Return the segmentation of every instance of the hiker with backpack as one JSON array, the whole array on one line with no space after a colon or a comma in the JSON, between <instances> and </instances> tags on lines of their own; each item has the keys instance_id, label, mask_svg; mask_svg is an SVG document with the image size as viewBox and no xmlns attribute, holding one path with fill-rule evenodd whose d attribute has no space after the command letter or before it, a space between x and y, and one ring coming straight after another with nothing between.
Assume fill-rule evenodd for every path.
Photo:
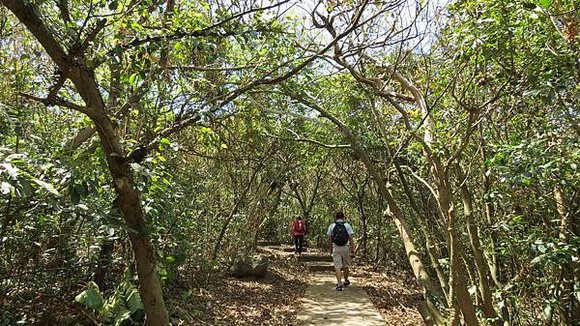
<instances>
[{"instance_id":1,"label":"hiker with backpack","mask_svg":"<svg viewBox=\"0 0 580 326\"><path fill-rule=\"evenodd\" d=\"M354 233L352 226L345 221L344 213L341 210L335 213L335 221L329 227L327 233L329 240L331 255L332 253L337 282L336 289L338 291L342 291L350 285L349 274L349 267L351 264L351 253L353 249L352 237ZM344 276L344 283L342 280L342 276Z\"/></svg>"},{"instance_id":2,"label":"hiker with backpack","mask_svg":"<svg viewBox=\"0 0 580 326\"><path fill-rule=\"evenodd\" d=\"M305 222L301 216L297 216L293 222L290 230L292 235L295 248L295 254L301 254L303 250L304 237L307 233L307 227Z\"/></svg>"}]
</instances>

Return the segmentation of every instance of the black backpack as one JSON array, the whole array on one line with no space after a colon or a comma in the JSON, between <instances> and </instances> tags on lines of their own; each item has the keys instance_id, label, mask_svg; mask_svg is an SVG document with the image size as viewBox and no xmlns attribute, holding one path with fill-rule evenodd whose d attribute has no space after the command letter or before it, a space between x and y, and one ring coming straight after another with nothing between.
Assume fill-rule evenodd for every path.
<instances>
[{"instance_id":1,"label":"black backpack","mask_svg":"<svg viewBox=\"0 0 580 326\"><path fill-rule=\"evenodd\" d=\"M349 236L344 222L335 222L335 225L332 231L332 236L331 236L333 243L337 245L338 246L343 246L347 244L348 242Z\"/></svg>"}]
</instances>

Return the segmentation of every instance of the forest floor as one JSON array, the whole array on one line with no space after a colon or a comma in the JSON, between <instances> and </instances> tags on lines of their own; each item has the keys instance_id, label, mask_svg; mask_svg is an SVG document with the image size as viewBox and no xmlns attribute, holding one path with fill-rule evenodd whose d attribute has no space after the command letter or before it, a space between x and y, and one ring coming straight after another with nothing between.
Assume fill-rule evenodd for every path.
<instances>
[{"instance_id":1,"label":"forest floor","mask_svg":"<svg viewBox=\"0 0 580 326\"><path fill-rule=\"evenodd\" d=\"M171 312L172 325L300 325L297 317L301 312L301 300L312 277L294 257L288 256L272 261L266 277L259 279L239 279L231 277L225 277L196 290L190 297L183 299L169 298L168 306ZM365 291L374 305L388 325L423 325L423 321L416 308L421 299L421 294L408 274L374 266L358 264L352 271L352 277L356 282L356 287ZM331 282L328 288L329 295L337 295Z\"/></svg>"},{"instance_id":2,"label":"forest floor","mask_svg":"<svg viewBox=\"0 0 580 326\"><path fill-rule=\"evenodd\" d=\"M189 273L185 272L179 283L166 286L166 305L170 313L170 322L175 325L299 325L298 315L302 313L302 303L308 286L313 284L319 276L313 277L304 266L291 254L272 258L268 273L261 279L239 279L220 273L207 273L207 278L199 278L199 273L193 271ZM409 274L392 269L357 263L352 269L353 288L346 290L364 290L374 306L381 314L387 325L423 325L422 319L417 310L421 295ZM62 288L55 284L53 290L42 291L53 295L31 292L27 294L23 292L9 300L0 296L0 315L0 325L14 325L7 319L3 318L9 313L26 317L26 325L95 325L98 319L91 310L82 308L78 303L74 302L74 297L81 289ZM332 280L332 272L323 272L322 276L328 280L319 292L333 296L346 293L336 293ZM345 295L345 299L353 293Z\"/></svg>"}]
</instances>

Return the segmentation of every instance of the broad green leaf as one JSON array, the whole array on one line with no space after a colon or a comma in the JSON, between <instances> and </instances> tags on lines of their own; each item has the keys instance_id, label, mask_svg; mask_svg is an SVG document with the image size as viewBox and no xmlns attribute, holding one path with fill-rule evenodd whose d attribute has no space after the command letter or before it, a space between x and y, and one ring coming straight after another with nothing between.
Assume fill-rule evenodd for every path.
<instances>
[{"instance_id":1,"label":"broad green leaf","mask_svg":"<svg viewBox=\"0 0 580 326\"><path fill-rule=\"evenodd\" d=\"M104 304L104 300L101 294L100 294L98 286L93 282L88 283L88 288L75 297L75 301L76 301L92 309L94 309L100 312L103 308Z\"/></svg>"},{"instance_id":2,"label":"broad green leaf","mask_svg":"<svg viewBox=\"0 0 580 326\"><path fill-rule=\"evenodd\" d=\"M552 2L552 0L537 0L537 4L541 7L545 9L547 9L551 6Z\"/></svg>"},{"instance_id":3,"label":"broad green leaf","mask_svg":"<svg viewBox=\"0 0 580 326\"><path fill-rule=\"evenodd\" d=\"M142 301L139 294L137 290L133 288L134 289L131 289L127 297L126 301L128 306L131 313L132 314L139 310L143 310L144 309Z\"/></svg>"},{"instance_id":4,"label":"broad green leaf","mask_svg":"<svg viewBox=\"0 0 580 326\"><path fill-rule=\"evenodd\" d=\"M522 184L524 184L526 186L530 186L531 184L531 179L526 177L525 176L522 180Z\"/></svg>"}]
</instances>

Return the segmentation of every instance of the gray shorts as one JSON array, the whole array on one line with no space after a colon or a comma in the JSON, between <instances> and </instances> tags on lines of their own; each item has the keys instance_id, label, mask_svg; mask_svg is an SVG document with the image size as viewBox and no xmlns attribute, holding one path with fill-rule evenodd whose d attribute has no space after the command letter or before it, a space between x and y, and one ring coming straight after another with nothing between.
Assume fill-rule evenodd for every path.
<instances>
[{"instance_id":1,"label":"gray shorts","mask_svg":"<svg viewBox=\"0 0 580 326\"><path fill-rule=\"evenodd\" d=\"M351 260L350 249L349 245L341 246L339 246L333 245L333 251L332 255L333 257L334 267L338 269L351 266Z\"/></svg>"}]
</instances>

